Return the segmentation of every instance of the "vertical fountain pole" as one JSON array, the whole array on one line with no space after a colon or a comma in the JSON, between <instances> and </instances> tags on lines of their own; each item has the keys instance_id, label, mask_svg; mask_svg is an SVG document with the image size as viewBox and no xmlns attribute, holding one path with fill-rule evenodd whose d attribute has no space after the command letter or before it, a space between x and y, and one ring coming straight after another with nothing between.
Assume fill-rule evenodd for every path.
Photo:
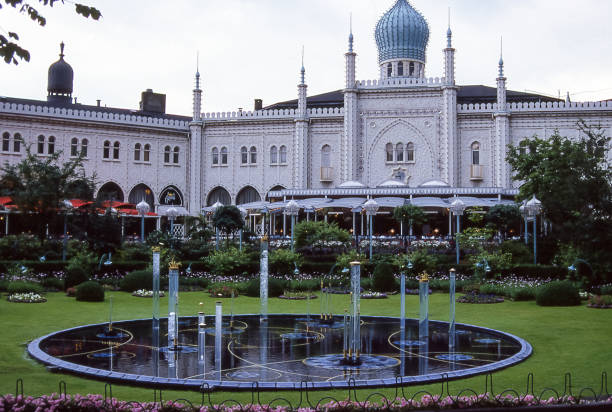
<instances>
[{"instance_id":1,"label":"vertical fountain pole","mask_svg":"<svg viewBox=\"0 0 612 412\"><path fill-rule=\"evenodd\" d=\"M321 294L320 295L320 309L321 307L320 314L320 319L323 320L324 318L324 313L325 309L324 304L324 280L325 279L321 278L320 285Z\"/></svg>"},{"instance_id":2,"label":"vertical fountain pole","mask_svg":"<svg viewBox=\"0 0 612 412\"><path fill-rule=\"evenodd\" d=\"M345 308L343 322L344 322L343 329L343 357L346 361L347 356L348 342L348 333L349 329L348 320L348 312Z\"/></svg>"},{"instance_id":3,"label":"vertical fountain pole","mask_svg":"<svg viewBox=\"0 0 612 412\"><path fill-rule=\"evenodd\" d=\"M406 277L405 272L406 271L402 270L400 280L400 299L401 297L400 306L400 330L404 332L405 326L405 301L406 287L405 283Z\"/></svg>"},{"instance_id":4,"label":"vertical fountain pole","mask_svg":"<svg viewBox=\"0 0 612 412\"><path fill-rule=\"evenodd\" d=\"M160 247L152 247L153 278L152 315L152 338L153 354L152 352L154 375L159 377L159 358L160 336L160 312L159 303L160 281Z\"/></svg>"},{"instance_id":5,"label":"vertical fountain pole","mask_svg":"<svg viewBox=\"0 0 612 412\"><path fill-rule=\"evenodd\" d=\"M351 282L352 304L351 311L352 325L353 329L352 330L351 343L352 353L354 357L353 360L357 364L359 361L361 351L360 314L360 262L351 262Z\"/></svg>"},{"instance_id":6,"label":"vertical fountain pole","mask_svg":"<svg viewBox=\"0 0 612 412\"><path fill-rule=\"evenodd\" d=\"M222 321L222 302L216 302L215 323L215 370L217 373L217 378L220 382L221 378L221 370L222 366L221 363L222 353L221 355L222 347L222 338L223 334Z\"/></svg>"},{"instance_id":7,"label":"vertical fountain pole","mask_svg":"<svg viewBox=\"0 0 612 412\"><path fill-rule=\"evenodd\" d=\"M454 267L450 271L450 285L449 290L450 302L450 308L449 331L449 351L453 351L455 347L456 342L455 335L455 299L456 277L456 273Z\"/></svg>"},{"instance_id":8,"label":"vertical fountain pole","mask_svg":"<svg viewBox=\"0 0 612 412\"><path fill-rule=\"evenodd\" d=\"M109 300L110 304L109 313L109 332L112 332L112 318L113 300L113 296L110 296Z\"/></svg>"},{"instance_id":9,"label":"vertical fountain pole","mask_svg":"<svg viewBox=\"0 0 612 412\"><path fill-rule=\"evenodd\" d=\"M206 334L205 329L206 326L205 321L205 313L200 311L198 314L198 374L204 378L205 372L205 338ZM200 302L200 307L202 304Z\"/></svg>"},{"instance_id":10,"label":"vertical fountain pole","mask_svg":"<svg viewBox=\"0 0 612 412\"><path fill-rule=\"evenodd\" d=\"M262 238L261 247L260 272L260 322L267 321L268 309L268 236L264 234Z\"/></svg>"},{"instance_id":11,"label":"vertical fountain pole","mask_svg":"<svg viewBox=\"0 0 612 412\"><path fill-rule=\"evenodd\" d=\"M419 301L420 305L419 320L419 340L424 341L428 340L429 333L428 326L428 306L429 290L428 275L424 272L421 277L419 283Z\"/></svg>"},{"instance_id":12,"label":"vertical fountain pole","mask_svg":"<svg viewBox=\"0 0 612 412\"><path fill-rule=\"evenodd\" d=\"M169 281L168 314L168 347L176 349L178 345L178 295L179 287L178 274L179 264L172 260L169 265Z\"/></svg>"}]
</instances>

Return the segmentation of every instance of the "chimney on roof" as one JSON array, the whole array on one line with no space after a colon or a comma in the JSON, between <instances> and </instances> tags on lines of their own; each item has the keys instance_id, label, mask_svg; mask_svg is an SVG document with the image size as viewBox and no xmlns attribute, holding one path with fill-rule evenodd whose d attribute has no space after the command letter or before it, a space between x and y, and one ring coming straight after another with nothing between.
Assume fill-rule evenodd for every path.
<instances>
[{"instance_id":1,"label":"chimney on roof","mask_svg":"<svg viewBox=\"0 0 612 412\"><path fill-rule=\"evenodd\" d=\"M96 100L97 103L97 107L100 107L101 105L101 100L99 99Z\"/></svg>"},{"instance_id":2,"label":"chimney on roof","mask_svg":"<svg viewBox=\"0 0 612 412\"><path fill-rule=\"evenodd\" d=\"M262 99L255 99L254 102L254 109L255 111L260 110L262 110L263 106L263 102Z\"/></svg>"},{"instance_id":3,"label":"chimney on roof","mask_svg":"<svg viewBox=\"0 0 612 412\"><path fill-rule=\"evenodd\" d=\"M140 110L144 112L160 114L165 114L166 94L154 93L152 89L147 89L146 91L142 92L141 97L140 106Z\"/></svg>"}]
</instances>

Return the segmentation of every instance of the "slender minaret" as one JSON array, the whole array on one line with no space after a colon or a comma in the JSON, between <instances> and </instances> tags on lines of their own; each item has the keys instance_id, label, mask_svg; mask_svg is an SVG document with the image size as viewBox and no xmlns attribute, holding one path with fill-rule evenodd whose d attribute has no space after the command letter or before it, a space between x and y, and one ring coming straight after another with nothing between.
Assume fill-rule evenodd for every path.
<instances>
[{"instance_id":1,"label":"slender minaret","mask_svg":"<svg viewBox=\"0 0 612 412\"><path fill-rule=\"evenodd\" d=\"M195 87L193 91L193 111L192 120L190 123L190 137L188 171L188 177L189 197L188 210L192 215L196 215L201 212L201 187L203 187L203 182L201 182L202 172L202 147L204 123L202 119L201 111L202 91L200 87L200 83L199 62L198 61L195 78Z\"/></svg>"},{"instance_id":2,"label":"slender minaret","mask_svg":"<svg viewBox=\"0 0 612 412\"><path fill-rule=\"evenodd\" d=\"M305 71L303 59L303 50L302 53L302 63L300 83L298 85L298 105L295 120L295 124L293 160L293 188L300 188L304 189L309 187L308 176L308 163L309 153L308 136L309 122L307 106L307 86L305 82Z\"/></svg>"},{"instance_id":3,"label":"slender minaret","mask_svg":"<svg viewBox=\"0 0 612 412\"><path fill-rule=\"evenodd\" d=\"M340 153L341 163L340 180L337 184L351 180L361 180L361 171L363 159L357 152L356 148L358 144L358 128L357 110L358 102L356 79L356 54L353 50L352 18L348 46L348 50L345 54L346 72L346 82L344 92L344 131L341 142Z\"/></svg>"},{"instance_id":4,"label":"slender minaret","mask_svg":"<svg viewBox=\"0 0 612 412\"><path fill-rule=\"evenodd\" d=\"M459 150L457 135L457 93L458 89L455 84L455 65L454 60L455 50L452 46L452 32L450 26L450 10L449 13L449 26L447 32L447 46L444 50L445 60L445 81L443 86L442 127L443 139L441 139L441 153L440 172L441 178L447 182L451 187L458 186L462 183L459 180L459 168L457 154Z\"/></svg>"},{"instance_id":5,"label":"slender minaret","mask_svg":"<svg viewBox=\"0 0 612 412\"><path fill-rule=\"evenodd\" d=\"M506 78L504 74L503 49L503 42L500 48L500 59L498 64L497 91L497 106L494 114L495 122L494 164L494 186L497 187L507 188L511 187L511 173L509 164L505 161L507 150L507 146L510 142L509 118L510 114L507 108L507 99Z\"/></svg>"}]
</instances>

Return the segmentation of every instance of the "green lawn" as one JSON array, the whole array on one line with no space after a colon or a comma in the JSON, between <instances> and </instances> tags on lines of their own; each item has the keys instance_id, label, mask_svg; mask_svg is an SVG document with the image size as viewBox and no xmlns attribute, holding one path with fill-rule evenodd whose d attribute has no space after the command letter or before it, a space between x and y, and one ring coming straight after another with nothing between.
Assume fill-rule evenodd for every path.
<instances>
[{"instance_id":1,"label":"green lawn","mask_svg":"<svg viewBox=\"0 0 612 412\"><path fill-rule=\"evenodd\" d=\"M562 392L565 372L572 372L573 388L592 387L599 393L601 371L612 372L612 310L590 309L583 305L578 307L539 307L533 302L505 302L501 304L487 305L457 304L457 322L466 323L497 329L517 335L529 341L534 349L533 355L525 362L494 374L494 389L497 393L506 388L513 388L521 392L525 391L527 373L534 372L536 393L544 387L552 387ZM55 392L61 380L66 381L68 393L104 393L104 383L68 375L50 373L40 364L29 358L26 352L26 342L50 332L79 325L108 321L109 295L113 296L113 320L123 320L151 317L151 300L132 296L122 292L107 293L105 303L78 302L62 293L47 293L48 302L41 304L19 304L7 302L4 296L0 300L0 320L3 332L0 336L0 394L15 392L15 379L23 377L25 394L32 395ZM214 313L214 299L203 292L180 292L180 315L195 315L199 308L198 302L204 302L204 312ZM397 316L399 311L399 295L381 300L362 300L361 308L364 315L384 315ZM153 399L153 390L113 385L113 396L127 400L149 401ZM448 295L435 293L430 298L430 319L448 321ZM270 299L269 313L306 313L306 302ZM462 388L470 387L479 392L484 391L485 376L451 382L450 391L455 394ZM235 313L258 313L260 299L241 297L235 300ZM251 393L213 394L212 401L219 401L230 397L245 402L251 401ZM199 400L198 393L164 391L164 399L181 398ZM332 299L333 312L340 313L347 307L349 297L336 295ZM418 296L408 296L407 309L414 317L418 317ZM295 393L276 393L262 395L262 401L281 395L294 400L300 397ZM424 389L440 393L440 384L424 387L411 387L405 391L411 393ZM310 399L320 399L324 394L346 399L346 391L313 394ZM318 311L319 299L311 301L311 311ZM161 305L162 314L167 306L167 298L162 298ZM225 300L224 311L229 311L229 300ZM392 396L394 390L380 390ZM358 396L363 400L365 391Z\"/></svg>"}]
</instances>

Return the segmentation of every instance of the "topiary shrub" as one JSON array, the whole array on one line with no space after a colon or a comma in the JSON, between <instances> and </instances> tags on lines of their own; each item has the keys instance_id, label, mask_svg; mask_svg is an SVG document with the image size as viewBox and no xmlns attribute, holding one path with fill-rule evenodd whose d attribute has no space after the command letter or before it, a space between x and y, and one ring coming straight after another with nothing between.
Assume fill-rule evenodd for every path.
<instances>
[{"instance_id":1,"label":"topiary shrub","mask_svg":"<svg viewBox=\"0 0 612 412\"><path fill-rule=\"evenodd\" d=\"M260 282L259 278L253 278L247 282L245 289L245 294L250 297L259 297L260 295Z\"/></svg>"},{"instance_id":2,"label":"topiary shrub","mask_svg":"<svg viewBox=\"0 0 612 412\"><path fill-rule=\"evenodd\" d=\"M288 282L281 279L273 278L268 278L268 297L277 297L283 294L284 290L288 287ZM259 277L256 277L247 282L245 289L246 295L250 297L260 297L260 281Z\"/></svg>"},{"instance_id":3,"label":"topiary shrub","mask_svg":"<svg viewBox=\"0 0 612 412\"><path fill-rule=\"evenodd\" d=\"M541 286L537 289L536 296L536 303L541 306L575 306L581 303L578 289L569 281L554 281Z\"/></svg>"},{"instance_id":4,"label":"topiary shrub","mask_svg":"<svg viewBox=\"0 0 612 412\"><path fill-rule=\"evenodd\" d=\"M516 288L512 290L510 296L512 300L517 301L525 301L534 300L536 297L536 289L529 287L525 287L523 288Z\"/></svg>"},{"instance_id":5,"label":"topiary shrub","mask_svg":"<svg viewBox=\"0 0 612 412\"><path fill-rule=\"evenodd\" d=\"M509 253L512 255L511 262L513 265L522 264L528 264L533 261L533 257L532 253L524 243L523 241L517 240L508 240L501 243L500 248L502 253Z\"/></svg>"},{"instance_id":6,"label":"topiary shrub","mask_svg":"<svg viewBox=\"0 0 612 412\"><path fill-rule=\"evenodd\" d=\"M43 287L36 283L20 281L16 281L14 282L10 282L7 287L7 294L24 293L35 293L39 294L43 292Z\"/></svg>"},{"instance_id":7,"label":"topiary shrub","mask_svg":"<svg viewBox=\"0 0 612 412\"><path fill-rule=\"evenodd\" d=\"M153 276L152 272L147 270L138 270L129 273L120 280L119 284L120 290L127 292L133 292L140 289L152 290Z\"/></svg>"},{"instance_id":8,"label":"topiary shrub","mask_svg":"<svg viewBox=\"0 0 612 412\"><path fill-rule=\"evenodd\" d=\"M387 292L396 290L396 284L394 275L393 264L386 262L380 262L375 268L373 274L372 283L372 287L374 291L383 292Z\"/></svg>"},{"instance_id":9,"label":"topiary shrub","mask_svg":"<svg viewBox=\"0 0 612 412\"><path fill-rule=\"evenodd\" d=\"M294 273L295 266L300 267L302 263L302 258L300 254L287 249L279 249L275 250L271 250L269 254L269 272L278 275L289 275Z\"/></svg>"},{"instance_id":10,"label":"topiary shrub","mask_svg":"<svg viewBox=\"0 0 612 412\"><path fill-rule=\"evenodd\" d=\"M48 290L56 291L60 291L64 290L64 281L61 279L53 277L49 277L44 279L43 279L41 283L44 288Z\"/></svg>"},{"instance_id":11,"label":"topiary shrub","mask_svg":"<svg viewBox=\"0 0 612 412\"><path fill-rule=\"evenodd\" d=\"M104 290L102 286L98 282L92 281L87 281L77 286L76 291L76 301L99 302L104 301Z\"/></svg>"},{"instance_id":12,"label":"topiary shrub","mask_svg":"<svg viewBox=\"0 0 612 412\"><path fill-rule=\"evenodd\" d=\"M90 275L92 274L96 264L96 257L90 252L83 247L83 249L75 254L69 261L66 270L66 276L64 286L67 289L80 284L88 280Z\"/></svg>"}]
</instances>

